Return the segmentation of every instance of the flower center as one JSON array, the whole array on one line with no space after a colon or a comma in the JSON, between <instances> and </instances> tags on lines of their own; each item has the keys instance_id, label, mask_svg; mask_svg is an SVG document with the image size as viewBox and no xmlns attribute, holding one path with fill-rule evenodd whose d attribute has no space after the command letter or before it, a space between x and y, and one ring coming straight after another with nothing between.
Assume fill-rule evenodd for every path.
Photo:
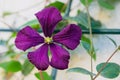
<instances>
[{"instance_id":1,"label":"flower center","mask_svg":"<svg viewBox=\"0 0 120 80\"><path fill-rule=\"evenodd\" d=\"M52 42L52 37L45 37L45 43L49 44L50 43Z\"/></svg>"}]
</instances>

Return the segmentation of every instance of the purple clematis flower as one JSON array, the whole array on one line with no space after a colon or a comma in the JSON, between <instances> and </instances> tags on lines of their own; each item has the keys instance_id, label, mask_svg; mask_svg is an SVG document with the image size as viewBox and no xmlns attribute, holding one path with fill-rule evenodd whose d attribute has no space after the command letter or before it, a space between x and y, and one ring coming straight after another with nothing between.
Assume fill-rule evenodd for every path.
<instances>
[{"instance_id":1,"label":"purple clematis flower","mask_svg":"<svg viewBox=\"0 0 120 80\"><path fill-rule=\"evenodd\" d=\"M31 63L35 65L36 66L38 70L46 70L48 67L50 65L55 68L63 70L64 69L68 68L68 65L70 56L68 51L58 44L61 44L68 48L68 49L72 50L76 48L79 45L82 33L80 27L74 24L70 24L66 26L63 30L52 36L52 34L56 26L56 24L62 20L62 16L61 16L59 11L54 7L48 7L50 8L46 8L39 12L35 14L42 27L43 32L45 36L45 38L43 37L37 32L33 29L31 27L27 26L18 32L17 37L15 40L15 43L16 47L20 49L25 51L26 50L30 48L38 45L41 44L41 46L36 50L32 52L29 52L27 56ZM52 55L51 60L49 60L48 53L49 49L50 50Z\"/></svg>"}]
</instances>

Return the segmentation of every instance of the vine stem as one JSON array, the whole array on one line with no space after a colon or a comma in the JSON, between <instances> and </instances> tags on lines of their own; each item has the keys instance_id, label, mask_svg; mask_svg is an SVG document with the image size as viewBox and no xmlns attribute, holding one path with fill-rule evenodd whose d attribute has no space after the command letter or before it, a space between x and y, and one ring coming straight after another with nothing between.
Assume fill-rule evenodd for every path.
<instances>
[{"instance_id":1,"label":"vine stem","mask_svg":"<svg viewBox=\"0 0 120 80\"><path fill-rule=\"evenodd\" d=\"M44 78L41 70L39 70L40 78L40 80L44 80Z\"/></svg>"},{"instance_id":2,"label":"vine stem","mask_svg":"<svg viewBox=\"0 0 120 80\"><path fill-rule=\"evenodd\" d=\"M18 32L12 26L5 22L4 19L2 20L0 19L0 22L1 22L7 26L14 32ZM1 18L1 17L0 17Z\"/></svg>"},{"instance_id":3,"label":"vine stem","mask_svg":"<svg viewBox=\"0 0 120 80\"><path fill-rule=\"evenodd\" d=\"M54 68L52 68L52 73L51 74L52 80L56 80L57 72L58 70Z\"/></svg>"},{"instance_id":4,"label":"vine stem","mask_svg":"<svg viewBox=\"0 0 120 80\"><path fill-rule=\"evenodd\" d=\"M89 8L88 4L88 0L86 0L86 6L85 6L87 11L88 21L89 32L90 38L90 50L89 50L91 57L90 61L91 63L90 62L91 66L91 71L93 74L93 62L92 58L93 54L92 52L93 46L92 47L93 42L92 37L93 39L92 34L92 29L90 16L89 9L87 8ZM91 74L91 80L93 80L93 76Z\"/></svg>"},{"instance_id":5,"label":"vine stem","mask_svg":"<svg viewBox=\"0 0 120 80\"><path fill-rule=\"evenodd\" d=\"M69 16L71 9L72 1L74 0L68 0L67 5L66 12L65 10L64 18L69 17Z\"/></svg>"},{"instance_id":6,"label":"vine stem","mask_svg":"<svg viewBox=\"0 0 120 80\"><path fill-rule=\"evenodd\" d=\"M97 78L106 66L110 60L120 48L120 45L111 55L107 60L104 65L103 65L99 71L93 79L94 80Z\"/></svg>"},{"instance_id":7,"label":"vine stem","mask_svg":"<svg viewBox=\"0 0 120 80\"><path fill-rule=\"evenodd\" d=\"M69 16L71 9L72 1L74 0L67 0L67 3L63 6L62 11L64 9L67 4L66 12L65 10L64 18L69 17ZM57 73L57 69L53 68L52 71L51 75L52 79L52 80L56 80Z\"/></svg>"}]
</instances>

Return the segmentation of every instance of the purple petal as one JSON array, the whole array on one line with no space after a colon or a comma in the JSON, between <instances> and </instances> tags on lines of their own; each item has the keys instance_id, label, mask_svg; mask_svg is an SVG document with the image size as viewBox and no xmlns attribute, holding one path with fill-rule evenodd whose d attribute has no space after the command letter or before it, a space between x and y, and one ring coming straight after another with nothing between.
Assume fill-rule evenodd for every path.
<instances>
[{"instance_id":1,"label":"purple petal","mask_svg":"<svg viewBox=\"0 0 120 80\"><path fill-rule=\"evenodd\" d=\"M57 11L59 10L54 7L48 7L50 8L46 8L39 12L35 14L39 21L42 27L42 29L46 37L51 37L52 34L57 23L62 20L62 16L61 16L59 11Z\"/></svg>"},{"instance_id":2,"label":"purple petal","mask_svg":"<svg viewBox=\"0 0 120 80\"><path fill-rule=\"evenodd\" d=\"M34 64L37 68L39 70L46 70L48 68L49 64L48 51L48 46L49 45L45 44L40 47L40 48L33 52L29 52L28 54L28 58L32 64Z\"/></svg>"},{"instance_id":3,"label":"purple petal","mask_svg":"<svg viewBox=\"0 0 120 80\"><path fill-rule=\"evenodd\" d=\"M52 56L50 64L52 66L55 68L63 70L63 69L67 69L68 67L69 60L70 56L67 50L66 50L60 46L55 44L50 44L50 50L52 54Z\"/></svg>"},{"instance_id":4,"label":"purple petal","mask_svg":"<svg viewBox=\"0 0 120 80\"><path fill-rule=\"evenodd\" d=\"M78 26L74 24L71 24L66 27L61 31L53 36L54 43L55 42L60 43L64 45L69 49L73 50L74 49L79 45L82 33L82 32L79 26Z\"/></svg>"},{"instance_id":5,"label":"purple petal","mask_svg":"<svg viewBox=\"0 0 120 80\"><path fill-rule=\"evenodd\" d=\"M17 37L15 40L15 43L16 47L20 49L25 51L26 50L29 48L37 45L44 42L44 38L39 35L35 30L28 26L24 28L18 32Z\"/></svg>"}]
</instances>

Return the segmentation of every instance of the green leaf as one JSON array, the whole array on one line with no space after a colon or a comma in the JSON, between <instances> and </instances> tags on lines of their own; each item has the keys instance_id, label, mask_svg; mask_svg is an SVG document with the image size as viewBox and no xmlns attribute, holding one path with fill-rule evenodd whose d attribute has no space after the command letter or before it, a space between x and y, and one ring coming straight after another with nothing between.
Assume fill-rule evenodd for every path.
<instances>
[{"instance_id":1,"label":"green leaf","mask_svg":"<svg viewBox=\"0 0 120 80\"><path fill-rule=\"evenodd\" d=\"M116 47L117 47L117 43L111 38L107 36L107 38L111 41L112 41L115 46Z\"/></svg>"},{"instance_id":2,"label":"green leaf","mask_svg":"<svg viewBox=\"0 0 120 80\"><path fill-rule=\"evenodd\" d=\"M113 3L108 2L111 0L98 0L98 3L101 7L111 10L115 9L115 6L114 8Z\"/></svg>"},{"instance_id":3,"label":"green leaf","mask_svg":"<svg viewBox=\"0 0 120 80\"><path fill-rule=\"evenodd\" d=\"M64 12L66 8L66 5L63 3L59 1L56 1L52 3L45 7L55 6L53 7L56 7L60 12Z\"/></svg>"},{"instance_id":4,"label":"green leaf","mask_svg":"<svg viewBox=\"0 0 120 80\"><path fill-rule=\"evenodd\" d=\"M80 0L82 4L86 5L86 0L81 0ZM90 3L94 0L87 0L88 1L88 5L90 5Z\"/></svg>"},{"instance_id":5,"label":"green leaf","mask_svg":"<svg viewBox=\"0 0 120 80\"><path fill-rule=\"evenodd\" d=\"M42 73L44 80L52 80L51 76L49 76L47 72L42 72ZM35 77L36 76L38 80L42 80L40 78L40 74L39 73L35 73Z\"/></svg>"},{"instance_id":6,"label":"green leaf","mask_svg":"<svg viewBox=\"0 0 120 80\"><path fill-rule=\"evenodd\" d=\"M77 16L73 17L69 17L68 19L76 22L80 25L82 29L88 29L89 24L88 23L88 18L86 13L80 12ZM92 29L95 28L93 29L98 28L99 28L103 25L99 22L101 21L98 21L94 20L91 16L91 23Z\"/></svg>"},{"instance_id":7,"label":"green leaf","mask_svg":"<svg viewBox=\"0 0 120 80\"><path fill-rule=\"evenodd\" d=\"M0 67L4 69L5 71L10 72L17 72L21 70L22 68L22 66L20 62L18 61L16 61L12 60L12 61L0 63Z\"/></svg>"},{"instance_id":8,"label":"green leaf","mask_svg":"<svg viewBox=\"0 0 120 80\"><path fill-rule=\"evenodd\" d=\"M87 15L82 12L79 12L81 13L74 17L70 17L67 19L69 19L78 23L88 28L88 24Z\"/></svg>"},{"instance_id":9,"label":"green leaf","mask_svg":"<svg viewBox=\"0 0 120 80\"><path fill-rule=\"evenodd\" d=\"M10 12L6 11L5 13L4 11L2 15L3 17L8 16L12 14L12 12Z\"/></svg>"},{"instance_id":10,"label":"green leaf","mask_svg":"<svg viewBox=\"0 0 120 80\"><path fill-rule=\"evenodd\" d=\"M96 54L93 44L92 45L92 52L91 50L92 54L90 54L90 39L86 37L83 35L81 41L81 43L82 45L89 54L91 56L92 56L93 59L96 60Z\"/></svg>"},{"instance_id":11,"label":"green leaf","mask_svg":"<svg viewBox=\"0 0 120 80\"><path fill-rule=\"evenodd\" d=\"M27 58L24 62L23 66L22 67L22 74L26 76L27 75L33 70L34 66L30 63L28 59Z\"/></svg>"},{"instance_id":12,"label":"green leaf","mask_svg":"<svg viewBox=\"0 0 120 80\"><path fill-rule=\"evenodd\" d=\"M56 30L60 30L64 28L68 23L68 21L67 20L63 20L59 22L56 27Z\"/></svg>"},{"instance_id":13,"label":"green leaf","mask_svg":"<svg viewBox=\"0 0 120 80\"><path fill-rule=\"evenodd\" d=\"M100 21L96 20L94 20L91 16L91 23L92 29L96 29L97 27L97 29L102 27L102 25Z\"/></svg>"},{"instance_id":14,"label":"green leaf","mask_svg":"<svg viewBox=\"0 0 120 80\"><path fill-rule=\"evenodd\" d=\"M110 78L110 79L118 77L120 72L119 70L120 66L118 64L114 63L111 63L111 62L107 64L100 74L102 76L106 78ZM106 63L101 63L99 64L98 64L96 68L97 70L98 73L101 69L105 64Z\"/></svg>"},{"instance_id":15,"label":"green leaf","mask_svg":"<svg viewBox=\"0 0 120 80\"><path fill-rule=\"evenodd\" d=\"M89 71L85 69L80 67L75 67L77 68L71 68L66 71L69 72L74 72L81 73L87 75L89 75L92 76L90 75L95 76L95 74L90 72L91 71Z\"/></svg>"},{"instance_id":16,"label":"green leaf","mask_svg":"<svg viewBox=\"0 0 120 80\"><path fill-rule=\"evenodd\" d=\"M120 72L120 65L119 67L119 74Z\"/></svg>"},{"instance_id":17,"label":"green leaf","mask_svg":"<svg viewBox=\"0 0 120 80\"><path fill-rule=\"evenodd\" d=\"M22 27L29 26L37 30L41 28L40 27L39 23L37 19L32 19L34 20L31 20L27 22L21 26L20 25L20 29Z\"/></svg>"}]
</instances>

